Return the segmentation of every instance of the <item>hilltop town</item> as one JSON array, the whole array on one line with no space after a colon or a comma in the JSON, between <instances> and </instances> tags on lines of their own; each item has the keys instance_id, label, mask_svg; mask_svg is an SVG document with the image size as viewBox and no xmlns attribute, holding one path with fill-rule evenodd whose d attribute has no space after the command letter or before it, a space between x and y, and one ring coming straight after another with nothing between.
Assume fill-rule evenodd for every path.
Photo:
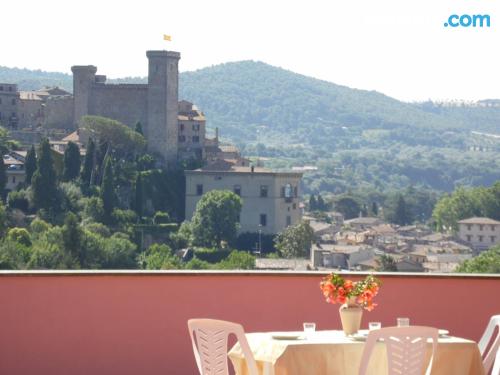
<instances>
[{"instance_id":1,"label":"hilltop town","mask_svg":"<svg viewBox=\"0 0 500 375\"><path fill-rule=\"evenodd\" d=\"M8 254L0 264L3 268L218 268L376 270L410 272L455 272L461 265L500 243L500 222L495 215L458 217L443 225L409 219L388 221L382 213L375 209L340 210L335 201L319 204L303 195L303 177L319 170L316 165L279 169L266 168L260 159L246 157L233 143L221 142L218 127L213 137L207 135L207 117L195 103L179 98L179 67L180 53L171 51L147 51L148 75L146 84L112 83L92 65L73 65L73 92L57 87L47 87L29 91L19 90L16 82L0 83L0 123L5 129L2 147L5 174L3 220L3 251ZM498 183L491 190L492 197L499 188ZM471 212L489 212L480 208Z\"/></svg>"}]
</instances>

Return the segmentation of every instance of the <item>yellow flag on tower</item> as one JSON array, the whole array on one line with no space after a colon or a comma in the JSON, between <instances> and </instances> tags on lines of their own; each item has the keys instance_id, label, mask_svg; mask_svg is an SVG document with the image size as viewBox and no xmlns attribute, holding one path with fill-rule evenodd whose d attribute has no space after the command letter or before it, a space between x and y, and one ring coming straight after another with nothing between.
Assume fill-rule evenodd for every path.
<instances>
[{"instance_id":1,"label":"yellow flag on tower","mask_svg":"<svg viewBox=\"0 0 500 375\"><path fill-rule=\"evenodd\" d=\"M167 41L171 41L171 36L169 35L164 34L163 37L164 40Z\"/></svg>"}]
</instances>

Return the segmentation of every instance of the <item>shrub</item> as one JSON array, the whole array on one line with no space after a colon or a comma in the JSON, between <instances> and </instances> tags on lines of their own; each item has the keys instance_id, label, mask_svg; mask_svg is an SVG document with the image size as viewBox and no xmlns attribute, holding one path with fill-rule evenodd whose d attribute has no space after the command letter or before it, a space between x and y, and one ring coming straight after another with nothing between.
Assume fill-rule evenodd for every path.
<instances>
[{"instance_id":1,"label":"shrub","mask_svg":"<svg viewBox=\"0 0 500 375\"><path fill-rule=\"evenodd\" d=\"M153 220L154 224L162 224L169 223L170 221L170 216L167 212L157 211L154 216Z\"/></svg>"},{"instance_id":2,"label":"shrub","mask_svg":"<svg viewBox=\"0 0 500 375\"><path fill-rule=\"evenodd\" d=\"M11 191L8 195L7 200L7 204L9 208L13 209L17 209L21 210L26 213L29 211L30 202L29 199L29 195L27 191L23 189L24 190L15 191Z\"/></svg>"},{"instance_id":3,"label":"shrub","mask_svg":"<svg viewBox=\"0 0 500 375\"><path fill-rule=\"evenodd\" d=\"M14 228L9 229L7 233L7 238L10 240L15 241L23 245L28 247L32 245L30 234L25 228L14 227Z\"/></svg>"},{"instance_id":4,"label":"shrub","mask_svg":"<svg viewBox=\"0 0 500 375\"><path fill-rule=\"evenodd\" d=\"M213 263L218 263L227 258L230 254L230 250L218 249L200 248L196 248L194 251L195 258L210 263L215 264Z\"/></svg>"}]
</instances>

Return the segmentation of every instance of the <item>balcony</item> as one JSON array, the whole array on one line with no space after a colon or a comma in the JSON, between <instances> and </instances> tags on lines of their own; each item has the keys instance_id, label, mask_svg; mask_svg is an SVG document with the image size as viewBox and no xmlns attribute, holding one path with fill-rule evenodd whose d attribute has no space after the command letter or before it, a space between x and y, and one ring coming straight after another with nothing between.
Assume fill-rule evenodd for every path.
<instances>
[{"instance_id":1,"label":"balcony","mask_svg":"<svg viewBox=\"0 0 500 375\"><path fill-rule=\"evenodd\" d=\"M112 272L90 271L16 272L2 271L0 275L0 325L0 374L16 375L33 374L53 375L58 374L87 375L132 374L151 375L155 374L192 375L197 374L186 323L191 317L209 317L241 322L247 331L298 330L304 321L315 321L319 330L340 329L338 306L325 304L318 286L323 273L317 272L298 273L256 272L183 272L170 271L146 272L136 271ZM368 321L381 321L384 326L394 325L397 316L409 316L413 324L428 325L447 329L454 335L478 341L491 315L500 313L500 301L498 291L500 275L463 275L379 274L384 284L377 299L379 305L372 313L364 312L362 326L366 328ZM361 274L352 274L353 278L365 276Z\"/></svg>"}]
</instances>

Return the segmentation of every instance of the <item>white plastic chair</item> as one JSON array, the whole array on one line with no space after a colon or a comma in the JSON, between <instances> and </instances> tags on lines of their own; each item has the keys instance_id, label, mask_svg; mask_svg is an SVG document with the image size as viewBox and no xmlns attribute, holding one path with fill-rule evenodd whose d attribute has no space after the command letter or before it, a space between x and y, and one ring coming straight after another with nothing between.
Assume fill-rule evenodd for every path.
<instances>
[{"instance_id":1,"label":"white plastic chair","mask_svg":"<svg viewBox=\"0 0 500 375\"><path fill-rule=\"evenodd\" d=\"M188 326L193 348L195 358L200 375L229 375L227 356L228 347L227 339L230 334L234 334L240 345L246 361L250 375L258 375L256 363L247 341L243 327L239 324L226 321L209 319L189 319Z\"/></svg>"},{"instance_id":2,"label":"white plastic chair","mask_svg":"<svg viewBox=\"0 0 500 375\"><path fill-rule=\"evenodd\" d=\"M500 348L497 350L496 357L491 375L500 375Z\"/></svg>"},{"instance_id":3,"label":"white plastic chair","mask_svg":"<svg viewBox=\"0 0 500 375\"><path fill-rule=\"evenodd\" d=\"M483 364L485 369L485 373L488 374L493 365L494 358L500 345L500 331L495 338L492 337L496 327L500 328L500 315L495 315L491 317L486 329L481 338L478 344L481 355L483 358ZM491 340L493 341L487 352L486 351Z\"/></svg>"},{"instance_id":4,"label":"white plastic chair","mask_svg":"<svg viewBox=\"0 0 500 375\"><path fill-rule=\"evenodd\" d=\"M387 349L388 371L388 375L397 375L401 374L408 375L418 375L422 374L426 353L427 339L432 339L433 350L431 358L427 367L426 374L430 374L433 359L436 353L438 340L438 329L429 327L414 326L408 327L391 327L374 330L369 333L364 349L360 366L359 375L365 375L367 372L369 361L373 350L378 340L383 339Z\"/></svg>"}]
</instances>

